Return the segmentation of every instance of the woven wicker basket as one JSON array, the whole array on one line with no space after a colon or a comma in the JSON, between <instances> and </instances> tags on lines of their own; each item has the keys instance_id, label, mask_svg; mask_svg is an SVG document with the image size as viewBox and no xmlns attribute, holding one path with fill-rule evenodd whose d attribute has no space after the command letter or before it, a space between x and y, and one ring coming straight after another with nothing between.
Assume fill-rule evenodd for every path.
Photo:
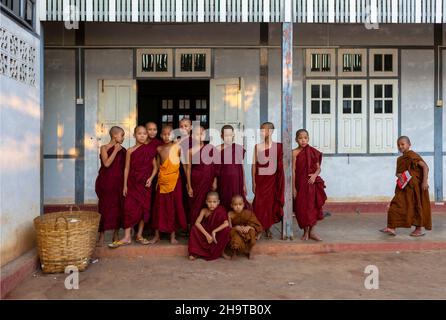
<instances>
[{"instance_id":1,"label":"woven wicker basket","mask_svg":"<svg viewBox=\"0 0 446 320\"><path fill-rule=\"evenodd\" d=\"M37 237L37 245L41 266L44 273L57 273L64 272L67 266L76 266L80 272L85 270L89 263L89 260L94 251L96 244L96 240L100 218L100 214L96 212L84 211L72 211L72 207L70 211L49 213L38 217L34 219L34 225Z\"/></svg>"}]
</instances>

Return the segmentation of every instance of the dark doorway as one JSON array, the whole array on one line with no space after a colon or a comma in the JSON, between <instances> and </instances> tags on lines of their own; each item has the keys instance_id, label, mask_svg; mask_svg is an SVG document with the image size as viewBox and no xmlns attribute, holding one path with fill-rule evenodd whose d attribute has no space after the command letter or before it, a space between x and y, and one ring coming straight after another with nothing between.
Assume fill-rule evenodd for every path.
<instances>
[{"instance_id":1,"label":"dark doorway","mask_svg":"<svg viewBox=\"0 0 446 320\"><path fill-rule=\"evenodd\" d=\"M209 126L209 80L191 80L139 80L137 84L138 86L138 124L144 125L147 121L152 121L157 123L159 132L163 125L172 125L174 129L179 127L179 121L183 118L188 118L194 121L200 121L202 126L207 130Z\"/></svg>"}]
</instances>

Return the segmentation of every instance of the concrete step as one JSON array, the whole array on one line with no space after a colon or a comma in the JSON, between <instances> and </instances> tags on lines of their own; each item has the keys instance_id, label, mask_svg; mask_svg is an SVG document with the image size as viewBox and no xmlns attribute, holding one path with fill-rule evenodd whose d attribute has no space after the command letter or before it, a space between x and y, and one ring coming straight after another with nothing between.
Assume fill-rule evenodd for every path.
<instances>
[{"instance_id":1,"label":"concrete step","mask_svg":"<svg viewBox=\"0 0 446 320\"><path fill-rule=\"evenodd\" d=\"M274 240L264 241L260 241L253 249L253 254L268 255L316 254L343 252L373 252L396 251L400 252L407 251L430 250L446 250L446 242L430 241L415 241L411 242L405 241L396 241L382 242L378 241L370 242L352 242L326 243L322 242L314 243L299 243L301 240L288 241ZM187 257L188 252L186 244L171 245L169 244L158 244L145 246L137 244L133 244L128 246L112 249L105 247L97 248L93 258L120 258L124 257L133 258L152 256L164 257L181 256Z\"/></svg>"}]
</instances>

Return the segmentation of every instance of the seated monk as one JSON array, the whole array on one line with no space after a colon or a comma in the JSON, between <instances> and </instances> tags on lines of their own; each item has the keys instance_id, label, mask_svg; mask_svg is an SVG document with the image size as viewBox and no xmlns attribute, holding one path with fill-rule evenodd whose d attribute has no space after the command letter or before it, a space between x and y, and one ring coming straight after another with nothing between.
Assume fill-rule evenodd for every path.
<instances>
[{"instance_id":1,"label":"seated monk","mask_svg":"<svg viewBox=\"0 0 446 320\"><path fill-rule=\"evenodd\" d=\"M229 212L229 222L231 229L230 235L231 235L230 247L233 256L238 253L246 254L249 260L252 258L251 251L257 240L263 230L261 223L258 220L253 212L244 208L244 201L243 196L237 195L232 198L231 206L233 210Z\"/></svg>"},{"instance_id":2,"label":"seated monk","mask_svg":"<svg viewBox=\"0 0 446 320\"><path fill-rule=\"evenodd\" d=\"M230 240L230 231L226 209L220 204L218 193L212 191L207 194L206 203L207 207L202 209L194 225L191 229L188 247L189 255L189 260L194 260L199 257L209 260L213 260L222 257L226 259L231 259L224 252L225 249Z\"/></svg>"}]
</instances>

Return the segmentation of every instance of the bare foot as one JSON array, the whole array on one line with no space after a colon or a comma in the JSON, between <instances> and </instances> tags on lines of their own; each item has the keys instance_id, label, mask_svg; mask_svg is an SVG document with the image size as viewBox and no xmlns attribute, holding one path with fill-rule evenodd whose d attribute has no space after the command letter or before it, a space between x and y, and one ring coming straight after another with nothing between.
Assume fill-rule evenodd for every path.
<instances>
[{"instance_id":1,"label":"bare foot","mask_svg":"<svg viewBox=\"0 0 446 320\"><path fill-rule=\"evenodd\" d=\"M232 257L224 253L223 252L222 257L227 260L231 260L232 258Z\"/></svg>"},{"instance_id":2,"label":"bare foot","mask_svg":"<svg viewBox=\"0 0 446 320\"><path fill-rule=\"evenodd\" d=\"M312 232L310 232L309 238L316 241L322 241L322 240L316 233Z\"/></svg>"},{"instance_id":3,"label":"bare foot","mask_svg":"<svg viewBox=\"0 0 446 320\"><path fill-rule=\"evenodd\" d=\"M178 241L176 240L175 233L172 233L170 239L170 243L174 245L178 244Z\"/></svg>"},{"instance_id":4,"label":"bare foot","mask_svg":"<svg viewBox=\"0 0 446 320\"><path fill-rule=\"evenodd\" d=\"M410 233L410 236L414 237L418 237L423 236L426 234L422 231L421 227L416 227L414 231Z\"/></svg>"},{"instance_id":5,"label":"bare foot","mask_svg":"<svg viewBox=\"0 0 446 320\"><path fill-rule=\"evenodd\" d=\"M159 235L155 235L150 241L149 239L149 244L153 244L157 243L160 239Z\"/></svg>"},{"instance_id":6,"label":"bare foot","mask_svg":"<svg viewBox=\"0 0 446 320\"><path fill-rule=\"evenodd\" d=\"M268 239L272 239L272 234L270 230L268 230L270 229L266 230L266 238Z\"/></svg>"},{"instance_id":7,"label":"bare foot","mask_svg":"<svg viewBox=\"0 0 446 320\"><path fill-rule=\"evenodd\" d=\"M305 231L301 238L299 238L303 241L307 241L309 239L309 235L308 231Z\"/></svg>"},{"instance_id":8,"label":"bare foot","mask_svg":"<svg viewBox=\"0 0 446 320\"><path fill-rule=\"evenodd\" d=\"M189 255L189 260L194 261L192 260L196 260L196 257L192 255Z\"/></svg>"}]
</instances>

